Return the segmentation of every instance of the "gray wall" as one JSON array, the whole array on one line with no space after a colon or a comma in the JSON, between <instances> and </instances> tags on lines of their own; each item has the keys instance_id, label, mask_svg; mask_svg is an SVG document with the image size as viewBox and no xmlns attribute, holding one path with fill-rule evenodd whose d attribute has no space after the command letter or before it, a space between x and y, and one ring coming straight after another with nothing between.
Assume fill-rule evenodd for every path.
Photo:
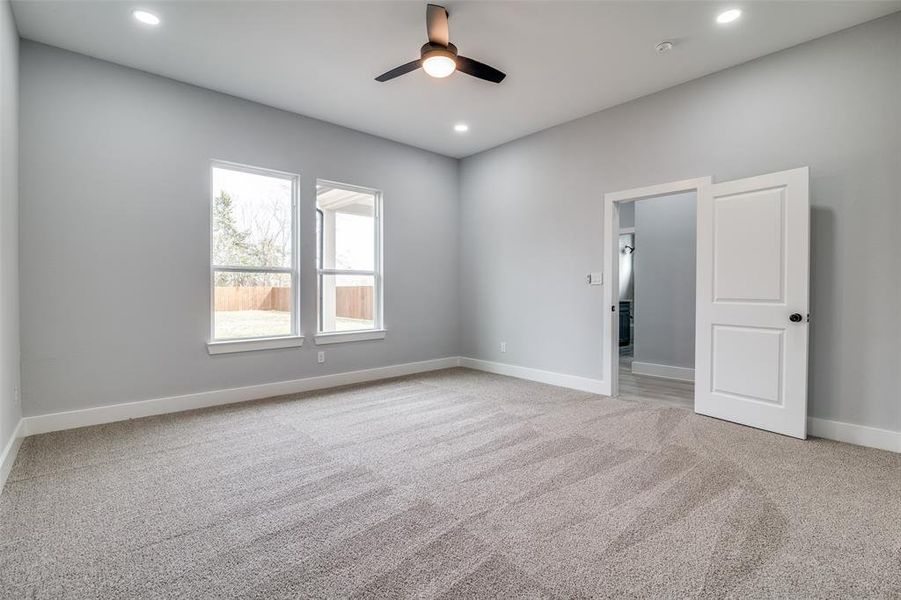
<instances>
[{"instance_id":1,"label":"gray wall","mask_svg":"<svg viewBox=\"0 0 901 600\"><path fill-rule=\"evenodd\" d=\"M0 452L5 448L20 418L20 409L15 390L19 387L19 344L18 207L18 89L19 69L18 65L19 41L9 3L4 0L0 2Z\"/></svg>"},{"instance_id":2,"label":"gray wall","mask_svg":"<svg viewBox=\"0 0 901 600\"><path fill-rule=\"evenodd\" d=\"M25 414L30 415L312 376L456 355L459 347L458 244L458 161L343 128L24 40L21 46L21 268L23 405ZM308 336L304 348L209 356L206 347L209 319L209 162L212 158L300 173L302 201L302 328ZM386 340L326 346L327 363L316 365L315 326L315 181L317 177L384 190Z\"/></svg>"},{"instance_id":3,"label":"gray wall","mask_svg":"<svg viewBox=\"0 0 901 600\"><path fill-rule=\"evenodd\" d=\"M634 275L634 361L677 367L694 368L696 265L696 193L683 194L643 200L634 202L635 251L633 255Z\"/></svg>"},{"instance_id":4,"label":"gray wall","mask_svg":"<svg viewBox=\"0 0 901 600\"><path fill-rule=\"evenodd\" d=\"M635 202L628 202L622 204L620 207L620 228L631 228L635 226Z\"/></svg>"},{"instance_id":5,"label":"gray wall","mask_svg":"<svg viewBox=\"0 0 901 600\"><path fill-rule=\"evenodd\" d=\"M584 275L602 267L602 193L707 174L720 181L807 165L811 166L812 236L811 412L814 416L901 430L901 330L899 326L901 242L901 122L896 102L901 93L901 13L889 17L532 135L460 162L455 161L313 120L29 42L22 43L20 241L23 395L27 415L385 365L457 354L596 378L602 374L601 335L606 317L600 287L585 285ZM206 354L208 299L208 160L213 157L301 173L304 214L312 214L314 179L320 177L384 189L386 201L386 317L389 333L386 341L327 347L328 363L315 365L315 347L211 357ZM303 325L308 334L314 324L313 218L303 222ZM4 228L4 266L13 254ZM499 353L498 342L507 341L508 353ZM4 348L15 342L4 330Z\"/></svg>"},{"instance_id":6,"label":"gray wall","mask_svg":"<svg viewBox=\"0 0 901 600\"><path fill-rule=\"evenodd\" d=\"M901 110L901 14L895 14L533 135L461 161L461 287L464 330L461 351L468 356L596 378L602 378L602 330L608 313L602 305L602 287L585 285L584 274L602 267L602 199L605 192L707 175L723 181L807 165L811 166L812 248L810 380L810 412L813 416L891 429L901 429L901 318L901 235ZM500 339L509 343L506 355L497 350Z\"/></svg>"}]
</instances>

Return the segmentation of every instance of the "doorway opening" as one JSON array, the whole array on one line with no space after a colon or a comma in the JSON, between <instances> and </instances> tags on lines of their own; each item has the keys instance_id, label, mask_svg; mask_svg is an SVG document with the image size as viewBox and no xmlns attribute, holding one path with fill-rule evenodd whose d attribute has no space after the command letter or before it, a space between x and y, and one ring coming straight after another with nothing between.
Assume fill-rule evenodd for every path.
<instances>
[{"instance_id":1,"label":"doorway opening","mask_svg":"<svg viewBox=\"0 0 901 600\"><path fill-rule=\"evenodd\" d=\"M628 399L657 401L689 408L694 406L697 202L699 190L710 182L708 177L619 192L605 195L605 295L611 318L605 331L606 353L605 375L611 386L610 395Z\"/></svg>"},{"instance_id":2,"label":"doorway opening","mask_svg":"<svg viewBox=\"0 0 901 600\"><path fill-rule=\"evenodd\" d=\"M691 408L694 398L696 247L696 193L691 191L619 203L619 278L610 285L618 285L617 303L619 331L618 393L621 399L650 400Z\"/></svg>"}]
</instances>

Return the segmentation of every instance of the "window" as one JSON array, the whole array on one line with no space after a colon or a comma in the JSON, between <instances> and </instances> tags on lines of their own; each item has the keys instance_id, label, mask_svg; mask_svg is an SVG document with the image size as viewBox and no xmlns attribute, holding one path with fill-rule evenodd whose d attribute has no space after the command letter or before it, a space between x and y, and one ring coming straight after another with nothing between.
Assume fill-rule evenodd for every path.
<instances>
[{"instance_id":1,"label":"window","mask_svg":"<svg viewBox=\"0 0 901 600\"><path fill-rule=\"evenodd\" d=\"M317 181L317 216L318 330L322 337L317 337L317 343L327 343L339 339L372 339L384 336L382 330L381 223L381 195L379 191L325 181Z\"/></svg>"},{"instance_id":2,"label":"window","mask_svg":"<svg viewBox=\"0 0 901 600\"><path fill-rule=\"evenodd\" d=\"M298 262L296 243L298 179L296 175L214 161L211 176L211 285L212 291L210 352L216 352L300 345L284 341L290 338L299 339ZM261 339L281 339L283 343L259 344ZM233 342L252 341L243 345Z\"/></svg>"}]
</instances>

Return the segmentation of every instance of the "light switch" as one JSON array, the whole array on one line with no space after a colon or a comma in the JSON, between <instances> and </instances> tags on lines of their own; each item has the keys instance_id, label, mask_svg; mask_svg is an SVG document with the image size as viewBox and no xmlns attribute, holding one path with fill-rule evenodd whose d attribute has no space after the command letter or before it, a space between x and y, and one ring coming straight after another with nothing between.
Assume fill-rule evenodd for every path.
<instances>
[{"instance_id":1,"label":"light switch","mask_svg":"<svg viewBox=\"0 0 901 600\"><path fill-rule=\"evenodd\" d=\"M590 273L587 278L589 285L603 285L603 273Z\"/></svg>"}]
</instances>

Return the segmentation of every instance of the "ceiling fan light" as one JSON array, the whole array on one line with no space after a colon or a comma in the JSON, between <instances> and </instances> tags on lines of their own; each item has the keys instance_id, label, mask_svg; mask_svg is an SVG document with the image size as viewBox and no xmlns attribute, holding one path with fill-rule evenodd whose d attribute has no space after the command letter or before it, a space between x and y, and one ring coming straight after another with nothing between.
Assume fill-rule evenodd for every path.
<instances>
[{"instance_id":1,"label":"ceiling fan light","mask_svg":"<svg viewBox=\"0 0 901 600\"><path fill-rule=\"evenodd\" d=\"M427 57L423 60L422 67L427 74L435 78L443 78L452 74L456 69L456 63L450 56L443 54L436 54Z\"/></svg>"}]
</instances>

